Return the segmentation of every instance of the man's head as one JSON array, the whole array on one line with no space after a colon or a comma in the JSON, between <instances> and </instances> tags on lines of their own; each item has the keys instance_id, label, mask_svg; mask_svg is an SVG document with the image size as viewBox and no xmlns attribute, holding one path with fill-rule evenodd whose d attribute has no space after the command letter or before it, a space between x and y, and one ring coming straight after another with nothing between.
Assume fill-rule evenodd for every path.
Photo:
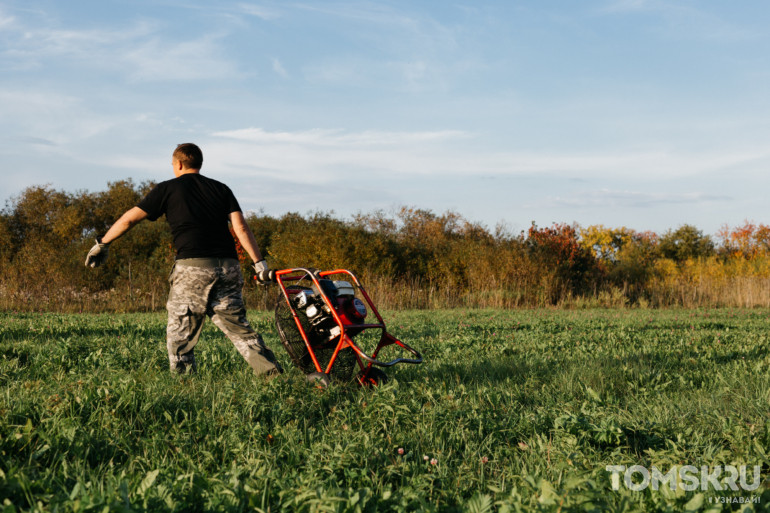
<instances>
[{"instance_id":1,"label":"man's head","mask_svg":"<svg viewBox=\"0 0 770 513\"><path fill-rule=\"evenodd\" d=\"M184 170L199 170L202 166L203 158L201 149L196 145L192 143L184 143L178 145L172 155L173 159L179 162Z\"/></svg>"}]
</instances>

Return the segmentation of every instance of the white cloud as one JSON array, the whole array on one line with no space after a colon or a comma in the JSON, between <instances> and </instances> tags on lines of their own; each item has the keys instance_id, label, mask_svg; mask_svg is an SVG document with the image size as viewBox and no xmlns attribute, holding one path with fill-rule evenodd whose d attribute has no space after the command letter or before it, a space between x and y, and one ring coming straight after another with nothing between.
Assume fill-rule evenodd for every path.
<instances>
[{"instance_id":1,"label":"white cloud","mask_svg":"<svg viewBox=\"0 0 770 513\"><path fill-rule=\"evenodd\" d=\"M89 30L65 30L46 26L14 24L12 31L6 32L4 56L9 59L23 59L37 64L47 59L68 58L89 63L100 62L104 56L122 45L129 46L155 32L158 27L146 22L140 22L120 30L93 29Z\"/></svg>"},{"instance_id":2,"label":"white cloud","mask_svg":"<svg viewBox=\"0 0 770 513\"><path fill-rule=\"evenodd\" d=\"M240 12L247 15L256 17L266 21L269 21L280 17L280 14L276 10L253 4L240 3L237 7Z\"/></svg>"},{"instance_id":3,"label":"white cloud","mask_svg":"<svg viewBox=\"0 0 770 513\"><path fill-rule=\"evenodd\" d=\"M460 45L457 40L457 29L441 23L431 16L416 11L392 8L382 3L363 1L336 3L299 4L295 6L298 10L310 11L318 15L323 15L345 21L343 27L347 27L348 35L358 38L367 46L386 51L395 51L416 54L428 52L442 52L450 49L457 49Z\"/></svg>"},{"instance_id":4,"label":"white cloud","mask_svg":"<svg viewBox=\"0 0 770 513\"><path fill-rule=\"evenodd\" d=\"M470 66L479 66L479 55L469 57L462 36L468 36L455 26L446 25L427 14L415 11L393 8L380 3L355 1L346 3L302 4L295 8L308 11L322 23L336 28L332 37L347 41L347 51L323 55L302 67L306 81L343 87L356 87L381 90L390 89L402 92L432 92L443 91L466 75Z\"/></svg>"},{"instance_id":5,"label":"white cloud","mask_svg":"<svg viewBox=\"0 0 770 513\"><path fill-rule=\"evenodd\" d=\"M544 154L540 153L500 153L492 159L482 157L482 161L487 162L494 175L496 169L499 174L538 174L547 173L560 176L625 178L643 181L691 176L725 170L770 157L770 153L762 149L757 148L744 151L729 152L721 150L717 151L692 153L663 150L653 151L632 151L614 150L585 153Z\"/></svg>"},{"instance_id":6,"label":"white cloud","mask_svg":"<svg viewBox=\"0 0 770 513\"><path fill-rule=\"evenodd\" d=\"M651 8L651 4L650 0L612 0L602 9L607 12L617 12L638 11Z\"/></svg>"},{"instance_id":7,"label":"white cloud","mask_svg":"<svg viewBox=\"0 0 770 513\"><path fill-rule=\"evenodd\" d=\"M93 69L123 74L131 81L181 81L211 79L220 79L236 76L236 66L224 53L219 44L222 35L198 34L187 39L174 39L164 35L165 28L157 22L142 20L125 26L106 29L65 30L52 27L14 23L13 30L7 31L3 37L5 49L1 54L3 64L8 67L30 70L46 67L52 64L59 66L65 65L72 71L80 69Z\"/></svg>"},{"instance_id":8,"label":"white cloud","mask_svg":"<svg viewBox=\"0 0 770 513\"><path fill-rule=\"evenodd\" d=\"M619 180L642 183L679 178L693 178L754 168L770 161L770 153L762 148L728 151L722 148L709 152L641 151L624 151L620 150L573 153L504 151L490 152L478 148L479 137L467 132L449 130L441 131L399 132L365 131L357 132L323 129L290 132L268 131L261 127L215 132L206 144L207 150L230 174L252 176L263 175L316 183L330 182L345 177L365 176L373 182L385 179L407 178L411 176L434 177L438 180L449 177L484 178L525 177L550 177L554 179Z\"/></svg>"},{"instance_id":9,"label":"white cloud","mask_svg":"<svg viewBox=\"0 0 770 513\"><path fill-rule=\"evenodd\" d=\"M360 23L372 23L380 25L396 25L410 27L414 26L415 20L411 17L389 8L383 5L369 2L330 3L308 4L297 4L296 7L301 10L310 11L334 17L350 19Z\"/></svg>"},{"instance_id":10,"label":"white cloud","mask_svg":"<svg viewBox=\"0 0 770 513\"><path fill-rule=\"evenodd\" d=\"M441 141L470 136L465 132L452 130L413 132L391 132L377 131L349 132L333 129L316 129L292 132L273 132L258 128L248 128L213 133L212 136L245 141L256 143L306 144L329 147L373 146L407 144L434 141Z\"/></svg>"},{"instance_id":11,"label":"white cloud","mask_svg":"<svg viewBox=\"0 0 770 513\"><path fill-rule=\"evenodd\" d=\"M278 58L273 58L272 61L272 67L274 72L280 76L284 78L288 78L288 73Z\"/></svg>"},{"instance_id":12,"label":"white cloud","mask_svg":"<svg viewBox=\"0 0 770 513\"><path fill-rule=\"evenodd\" d=\"M14 90L0 90L0 118L6 120L6 125L16 136L42 139L59 144L85 139L102 132L112 126L114 121L91 111L83 100L74 96L50 91Z\"/></svg>"},{"instance_id":13,"label":"white cloud","mask_svg":"<svg viewBox=\"0 0 770 513\"><path fill-rule=\"evenodd\" d=\"M138 43L131 49L123 49L118 58L128 64L126 68L130 78L135 81L165 81L220 80L227 77L234 77L237 73L235 65L221 54L216 42L217 38L213 36L202 36L192 40L172 43L156 38L146 42Z\"/></svg>"},{"instance_id":14,"label":"white cloud","mask_svg":"<svg viewBox=\"0 0 770 513\"><path fill-rule=\"evenodd\" d=\"M662 22L657 28L664 31L671 38L691 38L707 40L728 41L739 41L756 38L758 34L754 30L734 24L700 7L699 3L689 3L667 0L613 0L601 11L611 14L649 14L658 15Z\"/></svg>"},{"instance_id":15,"label":"white cloud","mask_svg":"<svg viewBox=\"0 0 770 513\"><path fill-rule=\"evenodd\" d=\"M4 13L0 12L0 28L2 28L6 29L10 27L14 24L16 20L15 17L6 15Z\"/></svg>"},{"instance_id":16,"label":"white cloud","mask_svg":"<svg viewBox=\"0 0 770 513\"><path fill-rule=\"evenodd\" d=\"M604 209L612 209L632 207L637 208L646 208L668 204L679 205L715 202L724 202L734 200L730 196L706 193L701 191L685 192L667 192L653 193L638 191L601 189L579 191L566 196L554 196L546 198L542 203L538 204L539 207L568 208L575 208L579 209L596 207Z\"/></svg>"},{"instance_id":17,"label":"white cloud","mask_svg":"<svg viewBox=\"0 0 770 513\"><path fill-rule=\"evenodd\" d=\"M211 140L204 142L209 162L217 162L217 167L234 176L268 176L278 179L314 183L328 183L345 177L356 179L363 176L368 183L385 178L417 172L432 175L437 167L442 167L442 148L469 136L461 131L391 132L374 131L350 132L339 130L320 129L291 132L272 132L257 127L213 133Z\"/></svg>"}]
</instances>

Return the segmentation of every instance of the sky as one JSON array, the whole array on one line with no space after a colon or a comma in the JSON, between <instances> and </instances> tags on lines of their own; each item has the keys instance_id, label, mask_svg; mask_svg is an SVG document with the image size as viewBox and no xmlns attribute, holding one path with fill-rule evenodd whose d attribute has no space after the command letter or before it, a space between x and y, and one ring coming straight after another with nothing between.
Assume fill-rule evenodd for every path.
<instances>
[{"instance_id":1,"label":"sky","mask_svg":"<svg viewBox=\"0 0 770 513\"><path fill-rule=\"evenodd\" d=\"M721 1L705 0L382 1L114 0L0 0L0 197L8 207L27 187L45 185L68 192L105 190L110 182L131 178L135 183L172 179L171 153L178 143L195 142L205 153L202 173L230 185L244 210L269 214L326 212L343 219L379 211L392 216L403 206L443 213L451 211L492 230L499 225L514 234L531 226L558 223L620 227L662 233L688 223L708 234L749 221L770 224L770 37L770 5L764 0Z\"/></svg>"}]
</instances>

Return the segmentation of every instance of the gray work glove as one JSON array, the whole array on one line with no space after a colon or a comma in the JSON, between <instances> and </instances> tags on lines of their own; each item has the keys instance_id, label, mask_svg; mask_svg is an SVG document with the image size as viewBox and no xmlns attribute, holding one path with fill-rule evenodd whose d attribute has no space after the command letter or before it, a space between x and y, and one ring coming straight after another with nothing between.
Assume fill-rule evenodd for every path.
<instances>
[{"instance_id":1,"label":"gray work glove","mask_svg":"<svg viewBox=\"0 0 770 513\"><path fill-rule=\"evenodd\" d=\"M101 238L97 238L96 243L91 249L86 257L85 266L93 268L98 267L102 264L108 255L109 243L102 243Z\"/></svg>"},{"instance_id":2,"label":"gray work glove","mask_svg":"<svg viewBox=\"0 0 770 513\"><path fill-rule=\"evenodd\" d=\"M270 283L275 282L275 271L269 269L267 264L264 259L256 263L252 266L255 272L256 281L259 283L264 285Z\"/></svg>"}]
</instances>

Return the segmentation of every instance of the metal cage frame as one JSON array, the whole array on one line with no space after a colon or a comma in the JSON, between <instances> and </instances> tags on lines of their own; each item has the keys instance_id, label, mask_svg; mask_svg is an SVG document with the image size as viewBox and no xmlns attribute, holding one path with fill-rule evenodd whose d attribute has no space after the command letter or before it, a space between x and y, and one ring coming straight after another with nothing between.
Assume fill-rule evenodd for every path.
<instances>
[{"instance_id":1,"label":"metal cage frame","mask_svg":"<svg viewBox=\"0 0 770 513\"><path fill-rule=\"evenodd\" d=\"M348 269L339 269L324 271L311 268L299 267L275 271L275 278L312 361L317 372L329 376L341 350L349 348L353 351L360 371L358 379L360 384L365 384L371 369L375 366L380 367L390 367L399 363L420 364L423 360L422 355L416 350L389 333L382 317L359 279ZM289 283L300 281L308 278L328 308L340 331L337 343L333 353L325 368L320 364L310 339L291 300L289 291L287 289ZM345 275L351 279L369 309L377 319L377 323L346 323L339 314L336 307L319 281L333 275ZM353 336L365 330L377 330L381 330L380 339L373 352L368 354L354 342ZM391 345L397 345L412 355L408 358L400 357L387 361L378 360L379 351Z\"/></svg>"}]
</instances>

